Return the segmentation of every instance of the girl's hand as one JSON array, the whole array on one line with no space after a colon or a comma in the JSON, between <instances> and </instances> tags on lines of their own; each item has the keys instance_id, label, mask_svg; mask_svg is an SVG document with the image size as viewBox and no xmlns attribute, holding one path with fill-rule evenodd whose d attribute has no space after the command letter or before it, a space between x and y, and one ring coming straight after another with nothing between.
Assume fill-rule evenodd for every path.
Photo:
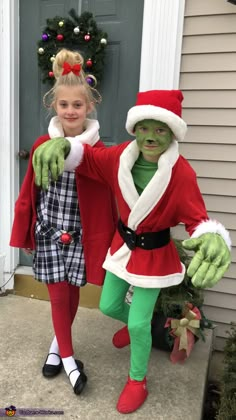
<instances>
[{"instance_id":1,"label":"girl's hand","mask_svg":"<svg viewBox=\"0 0 236 420\"><path fill-rule=\"evenodd\" d=\"M32 255L33 254L33 250L29 248L24 248L22 249L25 254L28 255Z\"/></svg>"}]
</instances>

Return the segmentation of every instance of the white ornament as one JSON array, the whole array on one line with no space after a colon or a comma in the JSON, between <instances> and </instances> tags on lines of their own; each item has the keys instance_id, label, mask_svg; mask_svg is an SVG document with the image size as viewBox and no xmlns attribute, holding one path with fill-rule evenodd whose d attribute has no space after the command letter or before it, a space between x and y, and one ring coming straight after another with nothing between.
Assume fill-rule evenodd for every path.
<instances>
[{"instance_id":1,"label":"white ornament","mask_svg":"<svg viewBox=\"0 0 236 420\"><path fill-rule=\"evenodd\" d=\"M104 38L103 37L100 41L101 44L106 45L107 44L107 40Z\"/></svg>"},{"instance_id":2,"label":"white ornament","mask_svg":"<svg viewBox=\"0 0 236 420\"><path fill-rule=\"evenodd\" d=\"M38 52L40 55L44 54L44 49L43 48L39 48L38 51Z\"/></svg>"},{"instance_id":3,"label":"white ornament","mask_svg":"<svg viewBox=\"0 0 236 420\"><path fill-rule=\"evenodd\" d=\"M75 34L79 34L80 30L79 26L78 26L74 28L74 32Z\"/></svg>"}]
</instances>

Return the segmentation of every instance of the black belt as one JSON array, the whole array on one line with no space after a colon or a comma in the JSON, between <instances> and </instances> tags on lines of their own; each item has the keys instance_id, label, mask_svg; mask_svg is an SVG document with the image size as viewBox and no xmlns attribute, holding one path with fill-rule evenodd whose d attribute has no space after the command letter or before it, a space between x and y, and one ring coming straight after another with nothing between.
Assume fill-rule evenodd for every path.
<instances>
[{"instance_id":1,"label":"black belt","mask_svg":"<svg viewBox=\"0 0 236 420\"><path fill-rule=\"evenodd\" d=\"M54 241L66 245L68 245L75 242L75 243L79 242L80 239L81 241L81 235L80 231L71 231L67 232L63 230L50 226L46 225L44 222L40 222L40 228L36 227L36 233L37 233L46 237L47 238L49 238Z\"/></svg>"},{"instance_id":2,"label":"black belt","mask_svg":"<svg viewBox=\"0 0 236 420\"><path fill-rule=\"evenodd\" d=\"M118 222L118 230L122 238L125 242L130 250L134 250L136 246L144 249L149 250L162 247L166 245L170 242L170 229L168 228L164 230L157 232L152 232L142 233L138 235L131 229L124 225L120 219Z\"/></svg>"}]
</instances>

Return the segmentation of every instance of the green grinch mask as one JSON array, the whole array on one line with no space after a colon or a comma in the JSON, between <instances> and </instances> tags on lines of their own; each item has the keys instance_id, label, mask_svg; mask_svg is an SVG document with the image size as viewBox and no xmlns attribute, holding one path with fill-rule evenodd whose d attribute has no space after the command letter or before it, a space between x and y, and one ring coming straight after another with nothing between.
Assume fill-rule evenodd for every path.
<instances>
[{"instance_id":1,"label":"green grinch mask","mask_svg":"<svg viewBox=\"0 0 236 420\"><path fill-rule=\"evenodd\" d=\"M139 148L145 160L151 162L157 162L161 154L167 150L173 139L173 134L169 127L165 123L158 121L150 119L145 119L145 120L138 122L135 126L134 132L136 136L136 140Z\"/></svg>"}]
</instances>

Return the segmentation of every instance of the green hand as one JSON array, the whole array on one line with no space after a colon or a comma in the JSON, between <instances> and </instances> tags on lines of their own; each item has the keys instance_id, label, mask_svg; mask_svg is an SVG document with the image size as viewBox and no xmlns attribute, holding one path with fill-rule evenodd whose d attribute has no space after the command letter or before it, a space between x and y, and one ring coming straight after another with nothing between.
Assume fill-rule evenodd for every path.
<instances>
[{"instance_id":1,"label":"green hand","mask_svg":"<svg viewBox=\"0 0 236 420\"><path fill-rule=\"evenodd\" d=\"M184 249L196 251L188 268L187 273L192 279L191 281L195 287L204 288L212 287L221 279L231 263L231 257L229 249L224 240L221 236L215 233L206 233L197 238L189 239L182 242Z\"/></svg>"},{"instance_id":2,"label":"green hand","mask_svg":"<svg viewBox=\"0 0 236 420\"><path fill-rule=\"evenodd\" d=\"M54 138L44 143L37 148L34 153L32 162L35 174L35 184L47 190L49 183L49 171L51 174L51 180L56 181L59 175L63 173L64 167L64 161L69 153L71 148L70 143L67 139L63 138Z\"/></svg>"}]
</instances>

